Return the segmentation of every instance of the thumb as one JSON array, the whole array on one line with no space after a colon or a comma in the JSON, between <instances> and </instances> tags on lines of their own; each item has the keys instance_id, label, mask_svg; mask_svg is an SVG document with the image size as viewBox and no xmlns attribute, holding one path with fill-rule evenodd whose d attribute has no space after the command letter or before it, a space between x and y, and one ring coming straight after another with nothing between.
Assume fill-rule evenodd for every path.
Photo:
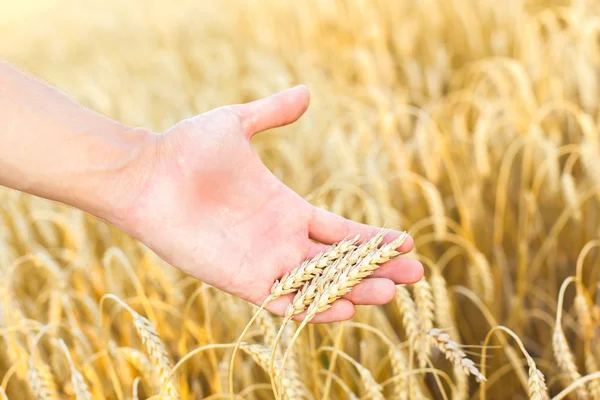
<instances>
[{"instance_id":1,"label":"thumb","mask_svg":"<svg viewBox=\"0 0 600 400\"><path fill-rule=\"evenodd\" d=\"M234 111L238 114L242 121L246 134L250 138L255 134L263 131L269 129L287 125L294 122L302 116L308 107L310 96L308 88L304 85L300 85L280 92L275 94L249 103L232 106Z\"/></svg>"}]
</instances>

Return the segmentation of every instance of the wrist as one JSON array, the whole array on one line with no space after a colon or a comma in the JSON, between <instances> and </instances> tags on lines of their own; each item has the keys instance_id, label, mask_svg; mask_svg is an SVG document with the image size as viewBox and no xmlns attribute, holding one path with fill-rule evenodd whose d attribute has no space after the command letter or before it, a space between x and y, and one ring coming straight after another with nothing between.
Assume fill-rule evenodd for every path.
<instances>
[{"instance_id":1,"label":"wrist","mask_svg":"<svg viewBox=\"0 0 600 400\"><path fill-rule=\"evenodd\" d=\"M140 128L127 128L111 135L104 135L98 146L94 146L94 155L86 168L85 184L81 186L68 203L108 222L123 230L130 231L129 221L136 204L146 187L154 169L154 162L156 158L156 149L159 136L147 130Z\"/></svg>"}]
</instances>

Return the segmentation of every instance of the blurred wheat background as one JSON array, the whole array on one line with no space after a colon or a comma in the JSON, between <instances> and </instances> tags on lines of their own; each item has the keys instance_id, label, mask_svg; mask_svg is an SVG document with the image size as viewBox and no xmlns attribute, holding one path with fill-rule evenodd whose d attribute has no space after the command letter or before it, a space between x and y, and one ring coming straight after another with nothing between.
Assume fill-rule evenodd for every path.
<instances>
[{"instance_id":1,"label":"blurred wheat background","mask_svg":"<svg viewBox=\"0 0 600 400\"><path fill-rule=\"evenodd\" d=\"M24 70L54 84L88 106L117 120L161 132L180 120L218 106L252 100L303 82L313 91L308 114L292 126L259 135L254 143L265 161L279 178L313 203L360 222L410 229L416 241L415 255L425 264L428 284L400 287L396 301L385 307L360 307L351 322L312 326L301 334L284 380L286 398L329 399L497 399L600 399L600 302L600 240L600 3L593 1L445 0L165 1L0 1L0 55ZM7 190L0 190L0 399L146 399L165 391L184 399L227 398L227 377L232 345L256 309L166 266L142 245L78 210ZM239 355L234 372L236 393L243 399L270 399L274 396L260 356L269 346L280 319L264 314L245 339L251 346ZM478 383L452 355L470 359L488 380ZM419 335L429 335L433 350L414 346L415 325ZM171 367L194 349L200 349L178 367L170 379Z\"/></svg>"}]
</instances>

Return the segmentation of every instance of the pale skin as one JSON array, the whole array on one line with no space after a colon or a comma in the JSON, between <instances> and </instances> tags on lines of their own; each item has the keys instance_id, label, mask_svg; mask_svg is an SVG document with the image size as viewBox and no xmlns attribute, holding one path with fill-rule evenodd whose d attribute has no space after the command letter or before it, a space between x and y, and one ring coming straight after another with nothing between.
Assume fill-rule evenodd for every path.
<instances>
[{"instance_id":1,"label":"pale skin","mask_svg":"<svg viewBox=\"0 0 600 400\"><path fill-rule=\"evenodd\" d=\"M224 106L182 121L160 135L143 128L133 128L105 117L79 104L60 91L21 72L0 59L0 185L70 205L104 220L144 243L166 261L190 275L230 294L260 305L268 294L273 282L304 259L313 256L331 244L358 234L367 240L380 229L350 221L312 205L276 178L261 161L249 140L252 136L266 130L293 123L305 112L309 103L309 90L304 86L299 86L250 103ZM417 261L408 257L389 261L325 312L318 315L313 322L332 322L352 318L356 305L386 304L395 297L395 284L414 283L423 277L423 266ZM266 309L282 316L292 296L286 296L271 303ZM409 252L414 244L410 237L399 250ZM387 242L399 236L400 232L392 231L385 237Z\"/></svg>"}]
</instances>

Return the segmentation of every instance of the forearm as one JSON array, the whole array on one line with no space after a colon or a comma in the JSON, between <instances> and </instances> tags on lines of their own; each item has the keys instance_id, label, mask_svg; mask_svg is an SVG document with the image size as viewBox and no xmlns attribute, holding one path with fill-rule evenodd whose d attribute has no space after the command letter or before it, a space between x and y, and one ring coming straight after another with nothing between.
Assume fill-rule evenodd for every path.
<instances>
[{"instance_id":1,"label":"forearm","mask_svg":"<svg viewBox=\"0 0 600 400\"><path fill-rule=\"evenodd\" d=\"M144 130L131 128L100 115L84 107L56 89L18 71L7 63L0 60L0 185L72 205L105 219L112 219L121 195L125 204L131 182L129 177L150 134Z\"/></svg>"}]
</instances>

